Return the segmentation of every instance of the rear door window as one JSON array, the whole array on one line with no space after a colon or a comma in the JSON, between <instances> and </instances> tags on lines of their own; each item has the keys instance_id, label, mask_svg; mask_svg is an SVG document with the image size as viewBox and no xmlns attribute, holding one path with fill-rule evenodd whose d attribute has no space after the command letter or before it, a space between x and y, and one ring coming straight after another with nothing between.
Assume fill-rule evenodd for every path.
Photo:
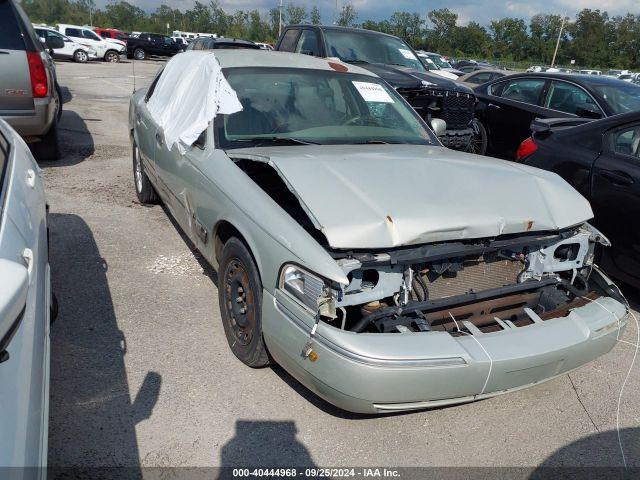
<instances>
[{"instance_id":1,"label":"rear door window","mask_svg":"<svg viewBox=\"0 0 640 480\"><path fill-rule=\"evenodd\" d=\"M481 72L479 73L471 76L467 81L470 83L477 84L481 84L485 83L491 79L492 74L489 72Z\"/></svg>"},{"instance_id":2,"label":"rear door window","mask_svg":"<svg viewBox=\"0 0 640 480\"><path fill-rule=\"evenodd\" d=\"M82 35L80 29L74 28L66 28L65 33L66 35L71 37L82 38Z\"/></svg>"},{"instance_id":3,"label":"rear door window","mask_svg":"<svg viewBox=\"0 0 640 480\"><path fill-rule=\"evenodd\" d=\"M297 38L298 38L299 30L297 29L288 29L285 33L280 44L279 49L280 51L293 52L295 47Z\"/></svg>"},{"instance_id":4,"label":"rear door window","mask_svg":"<svg viewBox=\"0 0 640 480\"><path fill-rule=\"evenodd\" d=\"M521 102L534 105L540 105L540 98L547 80L539 79L519 78L501 83L492 87L492 94L502 98Z\"/></svg>"},{"instance_id":5,"label":"rear door window","mask_svg":"<svg viewBox=\"0 0 640 480\"><path fill-rule=\"evenodd\" d=\"M18 25L18 21L14 13L10 2L0 1L0 49L9 50L25 50L25 45L20 29Z\"/></svg>"},{"instance_id":6,"label":"rear door window","mask_svg":"<svg viewBox=\"0 0 640 480\"><path fill-rule=\"evenodd\" d=\"M616 153L640 160L640 125L635 125L631 127L626 127L613 133L613 148Z\"/></svg>"},{"instance_id":7,"label":"rear door window","mask_svg":"<svg viewBox=\"0 0 640 480\"><path fill-rule=\"evenodd\" d=\"M600 109L592 97L584 90L578 86L570 83L553 80L547 94L544 106L550 109L576 115L581 115L585 111L601 113Z\"/></svg>"}]
</instances>

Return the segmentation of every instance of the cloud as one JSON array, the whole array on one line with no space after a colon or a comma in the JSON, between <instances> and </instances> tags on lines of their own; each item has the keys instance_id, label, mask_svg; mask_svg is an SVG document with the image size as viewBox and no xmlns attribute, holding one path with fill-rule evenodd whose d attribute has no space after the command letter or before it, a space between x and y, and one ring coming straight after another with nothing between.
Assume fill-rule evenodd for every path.
<instances>
[{"instance_id":1,"label":"cloud","mask_svg":"<svg viewBox=\"0 0 640 480\"><path fill-rule=\"evenodd\" d=\"M388 18L396 11L416 12L426 19L427 12L439 8L447 8L459 14L458 25L464 25L473 20L483 25L488 25L491 20L507 17L516 17L528 20L537 13L565 13L572 17L581 9L586 8L605 10L611 15L620 15L628 12L639 13L638 0L494 0L460 0L454 4L447 0L395 0L391 2L379 0L351 0L358 13L358 22L369 19L379 21ZM280 0L220 0L220 4L225 11L231 13L237 10L250 10L257 9L265 13L270 9L278 6ZM316 5L321 11L323 22L331 24L335 15L336 0L282 0L285 7L290 3L306 7L308 11ZM195 4L195 0L129 0L129 2L151 13L163 3L182 10L190 8ZM109 0L95 0L98 6L103 7ZM338 0L339 7L350 0ZM203 4L208 4L208 0L200 0Z\"/></svg>"}]
</instances>

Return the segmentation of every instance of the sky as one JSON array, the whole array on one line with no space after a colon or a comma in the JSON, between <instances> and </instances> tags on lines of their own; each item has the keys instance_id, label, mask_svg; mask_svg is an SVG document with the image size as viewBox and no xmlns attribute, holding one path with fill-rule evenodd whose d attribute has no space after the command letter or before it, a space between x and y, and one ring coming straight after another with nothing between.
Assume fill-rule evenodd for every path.
<instances>
[{"instance_id":1,"label":"sky","mask_svg":"<svg viewBox=\"0 0 640 480\"><path fill-rule=\"evenodd\" d=\"M490 20L506 17L515 17L527 19L537 13L547 13L566 14L572 18L578 10L585 8L606 10L611 16L628 13L640 14L640 1L636 0L461 0L454 2L443 0L350 0L358 13L358 22L368 19L379 21L390 17L396 11L416 12L424 16L430 10L446 7L459 14L458 24L463 25L472 20L488 26ZM265 12L279 4L279 0L221 0L220 4L228 14L236 10L249 10L258 9ZM294 4L306 7L308 12L315 4L321 11L323 23L331 23L334 18L336 0L292 0ZM192 7L196 0L127 0L147 11L153 11L163 3L182 10ZM113 0L96 0L97 6L101 7ZM286 7L290 0L282 0ZM337 0L339 5L348 0ZM208 4L208 0L200 0L203 4Z\"/></svg>"}]
</instances>

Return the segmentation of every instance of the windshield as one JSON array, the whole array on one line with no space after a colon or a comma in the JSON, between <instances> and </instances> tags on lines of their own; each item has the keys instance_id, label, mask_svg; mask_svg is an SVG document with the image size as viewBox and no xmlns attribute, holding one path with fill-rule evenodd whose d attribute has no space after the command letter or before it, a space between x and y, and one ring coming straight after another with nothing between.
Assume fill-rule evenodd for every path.
<instances>
[{"instance_id":1,"label":"windshield","mask_svg":"<svg viewBox=\"0 0 640 480\"><path fill-rule=\"evenodd\" d=\"M592 85L592 88L599 93L599 94L610 107L613 110L614 114L618 114L633 111L640 110L640 86L627 83L623 85Z\"/></svg>"},{"instance_id":2,"label":"windshield","mask_svg":"<svg viewBox=\"0 0 640 480\"><path fill-rule=\"evenodd\" d=\"M435 139L420 118L396 92L383 81L375 77L322 70L271 68L235 68L224 71L230 85L236 92L243 107L242 112L216 117L217 137L221 148L228 149L280 143L287 144L362 144L370 143L435 144Z\"/></svg>"},{"instance_id":3,"label":"windshield","mask_svg":"<svg viewBox=\"0 0 640 480\"><path fill-rule=\"evenodd\" d=\"M407 44L397 38L389 36L355 31L346 31L329 29L324 31L328 57L336 57L346 62L353 63L377 63L402 66L418 70L425 71L424 67Z\"/></svg>"},{"instance_id":4,"label":"windshield","mask_svg":"<svg viewBox=\"0 0 640 480\"><path fill-rule=\"evenodd\" d=\"M443 68L452 68L452 66L446 61L441 57L438 55L429 55L429 57L438 67Z\"/></svg>"},{"instance_id":5,"label":"windshield","mask_svg":"<svg viewBox=\"0 0 640 480\"><path fill-rule=\"evenodd\" d=\"M440 70L440 67L430 58L426 55L422 54L418 54L419 57L423 64L427 70Z\"/></svg>"}]
</instances>

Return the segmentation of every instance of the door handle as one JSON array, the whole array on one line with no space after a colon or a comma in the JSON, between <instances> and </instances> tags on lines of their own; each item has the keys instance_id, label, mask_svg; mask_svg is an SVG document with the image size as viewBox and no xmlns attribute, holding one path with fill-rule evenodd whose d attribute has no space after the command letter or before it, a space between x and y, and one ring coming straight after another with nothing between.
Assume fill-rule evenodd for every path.
<instances>
[{"instance_id":1,"label":"door handle","mask_svg":"<svg viewBox=\"0 0 640 480\"><path fill-rule=\"evenodd\" d=\"M156 133L155 136L156 141L158 144L158 145L162 146L163 144L162 136L158 133Z\"/></svg>"},{"instance_id":2,"label":"door handle","mask_svg":"<svg viewBox=\"0 0 640 480\"><path fill-rule=\"evenodd\" d=\"M488 108L498 110L502 109L501 108L501 106L491 103L489 103L488 106Z\"/></svg>"},{"instance_id":3,"label":"door handle","mask_svg":"<svg viewBox=\"0 0 640 480\"><path fill-rule=\"evenodd\" d=\"M629 186L634 184L634 179L628 174L624 172L616 171L604 171L599 174L611 183L615 185L622 186Z\"/></svg>"}]
</instances>

